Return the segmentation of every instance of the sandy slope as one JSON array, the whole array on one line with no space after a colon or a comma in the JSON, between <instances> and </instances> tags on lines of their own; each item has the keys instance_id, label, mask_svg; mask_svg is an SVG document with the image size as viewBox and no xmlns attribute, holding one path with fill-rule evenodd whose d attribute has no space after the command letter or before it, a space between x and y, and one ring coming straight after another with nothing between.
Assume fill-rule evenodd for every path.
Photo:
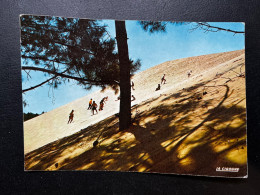
<instances>
[{"instance_id":1,"label":"sandy slope","mask_svg":"<svg viewBox=\"0 0 260 195\"><path fill-rule=\"evenodd\" d=\"M219 175L215 171L215 166L237 166L244 171L237 174L241 176L246 173L246 147L245 142L246 138L245 121L245 79L237 76L240 72L244 72L244 50L193 57L165 62L138 74L133 79L136 88L132 93L137 99L132 103L139 105L132 113L138 117L130 129L123 132L118 132L118 119L112 115L118 112L119 102L115 101L116 96L110 89L102 93L98 92L84 97L24 123L24 131L26 162L26 169L54 170L59 169L84 169L136 171L165 172L201 174L207 174L213 170L212 174ZM90 96L99 102L101 98L108 95L109 99L103 111L94 116L86 109ZM154 92L164 72L167 82L160 91ZM73 124L67 124L68 114L73 108L75 112L75 118ZM101 134L99 148L93 148L92 143ZM191 69L193 74L188 78L187 73ZM211 166L206 165L204 161L212 162ZM202 91L207 91L206 96L202 95ZM58 168L53 165L59 163ZM239 153L233 152L235 148ZM205 156L200 156L202 152ZM198 158L202 159L201 163Z\"/></svg>"}]
</instances>

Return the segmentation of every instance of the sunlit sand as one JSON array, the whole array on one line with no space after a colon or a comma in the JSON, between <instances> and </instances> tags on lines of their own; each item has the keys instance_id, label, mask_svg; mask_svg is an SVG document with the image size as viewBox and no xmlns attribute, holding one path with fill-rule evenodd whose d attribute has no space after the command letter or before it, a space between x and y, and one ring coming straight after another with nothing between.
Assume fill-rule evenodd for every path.
<instances>
[{"instance_id":1,"label":"sunlit sand","mask_svg":"<svg viewBox=\"0 0 260 195\"><path fill-rule=\"evenodd\" d=\"M244 50L186 58L166 62L134 75L135 90L131 92L137 99L131 103L135 105L132 110L133 126L123 131L118 130L118 119L115 115L119 110L119 101L115 101L118 95L109 89L104 92L96 92L25 122L24 127L25 170L102 170L151 172L224 176L245 176L247 167L246 124L245 64ZM109 97L107 102L104 106L104 110L93 116L87 108L89 99L92 98L98 102L105 96ZM225 172L216 172L216 167L232 167L239 168L239 172L235 173ZM166 74L166 84L162 84L160 91L154 91L164 73ZM74 119L71 124L67 124L69 113L73 108L75 112ZM98 145L93 148L93 142L98 139ZM193 70L189 78L187 72Z\"/></svg>"}]
</instances>

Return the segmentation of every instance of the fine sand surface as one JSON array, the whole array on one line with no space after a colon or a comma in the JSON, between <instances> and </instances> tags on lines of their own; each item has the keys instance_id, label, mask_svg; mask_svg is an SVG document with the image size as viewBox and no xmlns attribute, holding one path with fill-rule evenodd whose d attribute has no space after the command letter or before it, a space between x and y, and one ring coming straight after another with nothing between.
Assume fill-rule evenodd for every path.
<instances>
[{"instance_id":1,"label":"fine sand surface","mask_svg":"<svg viewBox=\"0 0 260 195\"><path fill-rule=\"evenodd\" d=\"M245 73L245 61L244 50L235 51L187 58L166 62L139 73L133 77L135 88L132 92L136 99L133 103L133 124L128 130L118 131L118 119L114 114L119 112L119 101L114 101L118 98L111 89L104 92L96 92L30 120L24 123L25 170L102 170L125 171L153 172L221 176L242 177L247 174L246 118ZM92 98L98 102L105 96L109 97L103 111L93 116L87 108L89 99ZM239 172L217 172L216 167L239 168ZM163 74L166 74L166 82L159 91L155 90ZM69 114L72 109L75 110L74 122L67 124ZM98 145L93 148L93 142L98 139ZM193 70L189 78L187 72Z\"/></svg>"}]
</instances>

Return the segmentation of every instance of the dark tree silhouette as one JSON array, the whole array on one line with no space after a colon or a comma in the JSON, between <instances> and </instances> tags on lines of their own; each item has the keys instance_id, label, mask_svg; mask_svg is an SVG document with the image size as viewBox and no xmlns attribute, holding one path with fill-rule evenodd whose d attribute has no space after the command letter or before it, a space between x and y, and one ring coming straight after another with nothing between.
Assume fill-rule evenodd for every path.
<instances>
[{"instance_id":1,"label":"dark tree silhouette","mask_svg":"<svg viewBox=\"0 0 260 195\"><path fill-rule=\"evenodd\" d=\"M106 30L106 26L102 25L98 22L93 20L40 16L23 15L21 18L21 55L23 62L22 70L30 77L30 71L38 71L49 75L48 79L36 85L23 90L24 93L37 88L47 83L52 87L56 88L61 83L71 79L75 80L80 85L87 89L91 89L93 85L102 87L104 89L109 86L117 92L119 91L118 86L120 86L120 112L119 116L120 126L120 130L127 128L131 123L131 98L130 79L131 75L140 68L140 60L134 61L129 59L126 30L124 21L116 21L116 35L118 50L118 54L115 49L116 45L115 39L111 38L109 34Z\"/></svg>"},{"instance_id":2,"label":"dark tree silhouette","mask_svg":"<svg viewBox=\"0 0 260 195\"><path fill-rule=\"evenodd\" d=\"M47 83L56 88L58 85L71 79L76 80L78 84L89 90L93 85L102 87L103 89L109 86L117 92L118 91L119 77L119 61L117 52L115 50L116 44L115 39L111 38L109 34L106 30L106 26L95 20L41 16L22 15L20 19L21 21L21 56L23 65L21 70L24 70L30 78L30 71L38 71L49 75L49 78L42 82L23 91L23 93L41 86ZM140 67L140 61L138 60L134 62L130 59L130 69L132 73Z\"/></svg>"},{"instance_id":3,"label":"dark tree silhouette","mask_svg":"<svg viewBox=\"0 0 260 195\"><path fill-rule=\"evenodd\" d=\"M116 32L116 36L118 49L120 68L120 102L119 123L119 129L122 130L127 129L131 124L131 95L130 74L130 64L128 52L127 35L125 25L125 21L115 21Z\"/></svg>"}]
</instances>

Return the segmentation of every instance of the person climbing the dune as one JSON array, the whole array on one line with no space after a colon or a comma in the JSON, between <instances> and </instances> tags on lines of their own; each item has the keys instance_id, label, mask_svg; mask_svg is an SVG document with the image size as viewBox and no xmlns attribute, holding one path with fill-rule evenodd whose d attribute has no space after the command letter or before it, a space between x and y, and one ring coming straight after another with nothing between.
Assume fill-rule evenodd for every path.
<instances>
[{"instance_id":1,"label":"person climbing the dune","mask_svg":"<svg viewBox=\"0 0 260 195\"><path fill-rule=\"evenodd\" d=\"M92 105L92 97L89 102L89 105L88 110L91 109Z\"/></svg>"},{"instance_id":2,"label":"person climbing the dune","mask_svg":"<svg viewBox=\"0 0 260 195\"><path fill-rule=\"evenodd\" d=\"M134 83L133 80L131 84L132 90L136 90L134 88Z\"/></svg>"},{"instance_id":3,"label":"person climbing the dune","mask_svg":"<svg viewBox=\"0 0 260 195\"><path fill-rule=\"evenodd\" d=\"M158 84L158 86L155 91L161 90L160 89L160 84Z\"/></svg>"},{"instance_id":4,"label":"person climbing the dune","mask_svg":"<svg viewBox=\"0 0 260 195\"><path fill-rule=\"evenodd\" d=\"M92 106L92 111L93 115L94 115L95 110L97 114L98 113L97 108L97 103L96 105L95 101L93 101Z\"/></svg>"},{"instance_id":5,"label":"person climbing the dune","mask_svg":"<svg viewBox=\"0 0 260 195\"><path fill-rule=\"evenodd\" d=\"M161 84L165 84L166 82L165 75L165 73L161 79Z\"/></svg>"},{"instance_id":6,"label":"person climbing the dune","mask_svg":"<svg viewBox=\"0 0 260 195\"><path fill-rule=\"evenodd\" d=\"M69 116L68 124L69 122L70 124L73 120L74 114L74 110L72 110Z\"/></svg>"},{"instance_id":7,"label":"person climbing the dune","mask_svg":"<svg viewBox=\"0 0 260 195\"><path fill-rule=\"evenodd\" d=\"M104 101L103 102L104 105L106 101L106 97L105 97L100 101Z\"/></svg>"},{"instance_id":8,"label":"person climbing the dune","mask_svg":"<svg viewBox=\"0 0 260 195\"><path fill-rule=\"evenodd\" d=\"M192 70L188 71L187 76L188 74L188 79L191 75L192 71L190 71Z\"/></svg>"},{"instance_id":9,"label":"person climbing the dune","mask_svg":"<svg viewBox=\"0 0 260 195\"><path fill-rule=\"evenodd\" d=\"M135 96L133 94L132 97L134 99L130 100L132 101L136 100Z\"/></svg>"},{"instance_id":10,"label":"person climbing the dune","mask_svg":"<svg viewBox=\"0 0 260 195\"><path fill-rule=\"evenodd\" d=\"M103 110L104 104L104 97L100 102L99 111Z\"/></svg>"}]
</instances>

